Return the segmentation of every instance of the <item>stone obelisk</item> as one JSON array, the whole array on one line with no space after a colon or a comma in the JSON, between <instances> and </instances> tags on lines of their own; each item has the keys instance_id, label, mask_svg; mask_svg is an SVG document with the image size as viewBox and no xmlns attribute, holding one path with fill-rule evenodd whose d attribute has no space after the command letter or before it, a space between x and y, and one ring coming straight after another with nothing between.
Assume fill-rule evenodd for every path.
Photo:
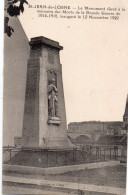
<instances>
[{"instance_id":1,"label":"stone obelisk","mask_svg":"<svg viewBox=\"0 0 128 195\"><path fill-rule=\"evenodd\" d=\"M62 77L62 68L60 63L60 59L59 52L63 49L58 42L49 39L41 36L41 37L32 38L30 42L30 57L28 61L27 68L27 74L26 87L25 100L24 115L23 124L22 143L23 147L40 147L45 148L43 147L54 148L65 148L72 147L67 137L67 133L66 116L65 107L63 86Z\"/></svg>"}]
</instances>

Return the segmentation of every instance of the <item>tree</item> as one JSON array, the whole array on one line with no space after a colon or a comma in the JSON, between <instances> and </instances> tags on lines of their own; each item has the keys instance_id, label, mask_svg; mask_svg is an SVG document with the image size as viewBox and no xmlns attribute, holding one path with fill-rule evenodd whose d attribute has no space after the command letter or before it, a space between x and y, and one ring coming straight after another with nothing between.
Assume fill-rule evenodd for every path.
<instances>
[{"instance_id":1,"label":"tree","mask_svg":"<svg viewBox=\"0 0 128 195\"><path fill-rule=\"evenodd\" d=\"M6 7L5 10L9 16L14 17L18 16L22 13L24 12L24 4L28 4L29 3L25 0L5 0L7 5L7 9ZM5 24L4 29L4 33L5 33L10 37L14 31L14 29L10 26L9 25L9 17L5 16L4 22Z\"/></svg>"}]
</instances>

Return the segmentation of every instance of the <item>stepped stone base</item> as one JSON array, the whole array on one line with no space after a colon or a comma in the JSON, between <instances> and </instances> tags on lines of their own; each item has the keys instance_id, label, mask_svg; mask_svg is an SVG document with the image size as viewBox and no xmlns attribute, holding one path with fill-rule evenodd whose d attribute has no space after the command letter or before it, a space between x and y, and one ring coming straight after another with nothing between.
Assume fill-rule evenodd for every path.
<instances>
[{"instance_id":1,"label":"stepped stone base","mask_svg":"<svg viewBox=\"0 0 128 195\"><path fill-rule=\"evenodd\" d=\"M65 139L61 138L57 138L59 137L55 138L52 138L47 140L46 143L45 145L44 143L44 147L42 144L42 148L44 148L48 147L50 150L50 148L53 149L72 149L74 146L68 138Z\"/></svg>"}]
</instances>

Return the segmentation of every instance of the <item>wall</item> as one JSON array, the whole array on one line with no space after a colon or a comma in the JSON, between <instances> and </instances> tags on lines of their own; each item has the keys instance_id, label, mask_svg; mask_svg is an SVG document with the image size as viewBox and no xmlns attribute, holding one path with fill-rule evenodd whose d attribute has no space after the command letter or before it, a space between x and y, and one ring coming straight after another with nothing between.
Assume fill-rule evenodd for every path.
<instances>
[{"instance_id":1,"label":"wall","mask_svg":"<svg viewBox=\"0 0 128 195\"><path fill-rule=\"evenodd\" d=\"M92 121L88 122L77 122L79 123L75 122L69 123L68 128L68 133L72 133L87 134L97 133L103 135L109 135L120 134L120 133L122 129L122 124L124 123L120 122L105 122L95 121Z\"/></svg>"},{"instance_id":2,"label":"wall","mask_svg":"<svg viewBox=\"0 0 128 195\"><path fill-rule=\"evenodd\" d=\"M70 136L72 140L73 139L77 141L76 139L81 136L84 135L91 139L91 142L96 142L102 135L102 137L107 136L121 136L123 135L122 130L122 126L123 124L124 123L116 121L118 122L112 121L114 122L109 122L91 121L83 122L75 122L69 123L68 128L68 136ZM86 140L85 141L86 143Z\"/></svg>"},{"instance_id":3,"label":"wall","mask_svg":"<svg viewBox=\"0 0 128 195\"><path fill-rule=\"evenodd\" d=\"M11 37L8 37L5 33L4 42L4 93L4 106L3 115L4 119L3 126L4 131L3 132L3 145L13 145L14 143L14 136L21 136L22 134L23 119L24 103L25 94L26 78L27 62L29 55L29 46L27 37L22 27L18 18L14 17L10 19L9 24L11 26L14 28L14 32Z\"/></svg>"}]
</instances>

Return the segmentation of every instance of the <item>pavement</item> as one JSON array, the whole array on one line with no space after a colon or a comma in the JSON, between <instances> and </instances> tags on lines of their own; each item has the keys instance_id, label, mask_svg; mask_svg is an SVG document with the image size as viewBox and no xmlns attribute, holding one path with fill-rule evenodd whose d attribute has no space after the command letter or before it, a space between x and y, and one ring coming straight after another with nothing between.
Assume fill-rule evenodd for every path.
<instances>
[{"instance_id":1,"label":"pavement","mask_svg":"<svg viewBox=\"0 0 128 195\"><path fill-rule=\"evenodd\" d=\"M25 195L30 194L34 194L49 195L69 195L69 193L56 192L43 190L30 188L23 187L17 186L9 186L3 185L3 194L14 194L12 195L17 194L25 194Z\"/></svg>"},{"instance_id":2,"label":"pavement","mask_svg":"<svg viewBox=\"0 0 128 195\"><path fill-rule=\"evenodd\" d=\"M76 183L69 182L55 181L39 179L21 178L22 177L5 176L4 174L3 179L3 181L7 183L18 184L22 185L22 186L27 184L28 185L35 186L35 185L39 187L41 186L50 187L52 189L56 188L58 189L62 189L79 190L90 192L95 192L101 194L103 193L108 194L125 195L126 193L126 189L122 188L118 188L105 186L102 186L90 184L86 184ZM59 195L61 195L61 192L59 192ZM15 192L18 194L18 191ZM52 195L54 195L53 193L52 191ZM9 190L8 193L10 193ZM55 194L57 195L57 193Z\"/></svg>"},{"instance_id":3,"label":"pavement","mask_svg":"<svg viewBox=\"0 0 128 195\"><path fill-rule=\"evenodd\" d=\"M74 171L85 170L85 168L88 169L93 169L102 168L107 166L112 167L118 165L120 165L120 161L107 161L105 162L99 162L89 163L73 165L62 166L54 167L49 167L45 168L37 167L25 166L17 165L7 164L3 164L3 171L6 172L12 172L26 174L31 174L46 175L51 174L49 175L54 174L52 175L56 174L65 173L69 171Z\"/></svg>"}]
</instances>

